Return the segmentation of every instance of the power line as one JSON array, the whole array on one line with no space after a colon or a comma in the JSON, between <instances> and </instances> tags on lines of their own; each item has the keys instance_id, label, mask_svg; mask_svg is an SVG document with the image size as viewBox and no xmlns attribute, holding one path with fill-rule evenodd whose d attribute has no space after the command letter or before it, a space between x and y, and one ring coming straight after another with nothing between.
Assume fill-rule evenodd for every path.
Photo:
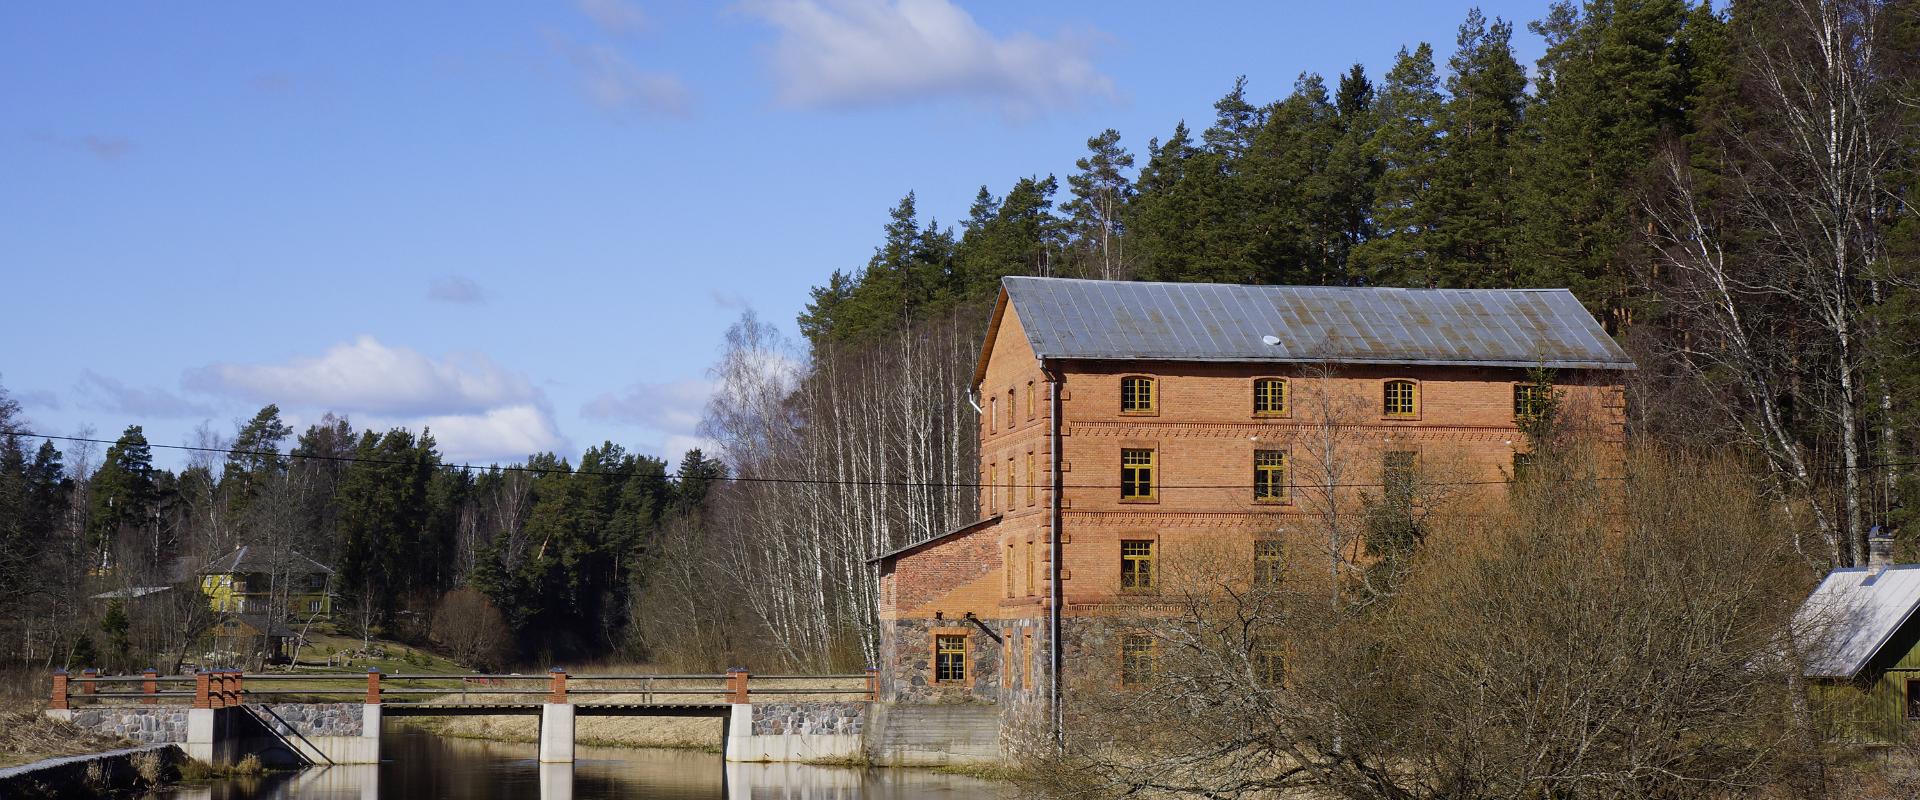
<instances>
[{"instance_id":1,"label":"power line","mask_svg":"<svg viewBox=\"0 0 1920 800\"><path fill-rule=\"evenodd\" d=\"M441 463L424 464L419 461L317 453L286 452L147 443L149 448L269 458L293 458L340 463L361 463L400 466L426 466L437 469L526 473L536 475L561 474L668 480L676 476L596 470L551 468L517 465L485 465ZM707 480L742 483L936 489L973 488L982 490L1005 489L1050 489L1050 484L825 479L730 475L706 476ZM1807 468L1813 472L1824 472L1920 466L1918 460ZM1253 490L1255 484L1154 484L1154 490ZM1385 488L1388 484L1384 482L1287 484L1273 488L1308 489ZM1417 481L1417 485L1434 487L1505 485L1513 482L1512 478L1475 480ZM9 435L42 439L112 445L118 440L42 434L17 429ZM1695 473L1689 478L1750 476L1767 473L1766 468ZM1061 489L1121 489L1121 484L1063 483ZM1554 479L1558 482L1627 480L1627 475Z\"/></svg>"}]
</instances>

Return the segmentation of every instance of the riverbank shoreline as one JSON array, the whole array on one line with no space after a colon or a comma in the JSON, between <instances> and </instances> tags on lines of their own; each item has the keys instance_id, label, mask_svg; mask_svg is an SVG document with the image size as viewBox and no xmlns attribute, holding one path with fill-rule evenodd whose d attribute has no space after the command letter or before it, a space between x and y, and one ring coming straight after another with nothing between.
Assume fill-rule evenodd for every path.
<instances>
[{"instance_id":1,"label":"riverbank shoreline","mask_svg":"<svg viewBox=\"0 0 1920 800\"><path fill-rule=\"evenodd\" d=\"M0 769L0 797L29 799L34 798L109 798L128 797L167 785L190 759L180 745L168 743L135 746L93 753L52 757L33 762Z\"/></svg>"}]
</instances>

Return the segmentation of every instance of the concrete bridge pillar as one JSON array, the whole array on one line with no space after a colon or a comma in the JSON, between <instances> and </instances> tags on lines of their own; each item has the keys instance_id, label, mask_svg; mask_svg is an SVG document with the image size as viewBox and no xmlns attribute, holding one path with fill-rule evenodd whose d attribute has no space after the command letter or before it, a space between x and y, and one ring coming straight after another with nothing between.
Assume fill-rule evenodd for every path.
<instances>
[{"instance_id":1,"label":"concrete bridge pillar","mask_svg":"<svg viewBox=\"0 0 1920 800\"><path fill-rule=\"evenodd\" d=\"M550 671L551 689L546 703L542 706L538 760L541 764L572 764L575 760L574 750L575 728L575 709L567 697L567 675L563 669L556 667Z\"/></svg>"},{"instance_id":2,"label":"concrete bridge pillar","mask_svg":"<svg viewBox=\"0 0 1920 800\"><path fill-rule=\"evenodd\" d=\"M200 670L195 673L194 698L188 712L187 738L182 747L190 757L211 763L214 758L216 716L212 676L208 671Z\"/></svg>"},{"instance_id":3,"label":"concrete bridge pillar","mask_svg":"<svg viewBox=\"0 0 1920 800\"><path fill-rule=\"evenodd\" d=\"M381 689L381 672L376 668L369 668L367 679L367 693L362 709L362 737L377 740L381 738L381 726L383 715ZM374 744L374 751L377 759L378 745Z\"/></svg>"}]
</instances>

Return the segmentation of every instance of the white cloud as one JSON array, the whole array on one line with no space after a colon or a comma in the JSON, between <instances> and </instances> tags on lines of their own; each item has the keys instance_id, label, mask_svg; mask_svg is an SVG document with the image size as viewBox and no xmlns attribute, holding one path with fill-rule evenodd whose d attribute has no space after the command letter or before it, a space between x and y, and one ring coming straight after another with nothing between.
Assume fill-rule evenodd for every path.
<instances>
[{"instance_id":1,"label":"white cloud","mask_svg":"<svg viewBox=\"0 0 1920 800\"><path fill-rule=\"evenodd\" d=\"M633 423L670 434L692 435L704 415L705 407L714 387L710 382L696 378L664 383L634 383L619 391L603 393L585 404L581 410L582 417Z\"/></svg>"},{"instance_id":2,"label":"white cloud","mask_svg":"<svg viewBox=\"0 0 1920 800\"><path fill-rule=\"evenodd\" d=\"M458 275L448 275L435 278L431 281L428 291L428 298L434 301L457 304L483 304L486 299L486 293L478 283L467 277Z\"/></svg>"},{"instance_id":3,"label":"white cloud","mask_svg":"<svg viewBox=\"0 0 1920 800\"><path fill-rule=\"evenodd\" d=\"M446 461L454 463L484 463L517 461L536 453L553 451L566 455L570 450L569 442L558 432L549 412L534 403L495 408L469 414L441 414L399 418L372 417L354 420L377 430L400 427L416 431L431 431Z\"/></svg>"},{"instance_id":4,"label":"white cloud","mask_svg":"<svg viewBox=\"0 0 1920 800\"><path fill-rule=\"evenodd\" d=\"M558 430L544 396L525 376L504 369L483 354L449 354L435 358L403 346L389 346L368 335L334 346L320 356L297 358L274 364L216 364L188 371L183 382L195 390L257 402L281 404L288 418L304 420L331 411L351 418L358 429L383 430L396 427L432 432L447 460L457 462L512 461L543 451L567 452L570 445Z\"/></svg>"},{"instance_id":5,"label":"white cloud","mask_svg":"<svg viewBox=\"0 0 1920 800\"><path fill-rule=\"evenodd\" d=\"M628 35L644 30L648 24L647 16L638 8L622 0L576 0L576 5L579 10L590 18L604 31L613 35Z\"/></svg>"},{"instance_id":6,"label":"white cloud","mask_svg":"<svg viewBox=\"0 0 1920 800\"><path fill-rule=\"evenodd\" d=\"M624 114L684 117L690 113L693 103L691 94L678 76L667 72L645 70L633 64L617 49L604 43L580 44L554 35L550 40L554 47L569 60L579 73L583 89L591 100L608 111Z\"/></svg>"},{"instance_id":7,"label":"white cloud","mask_svg":"<svg viewBox=\"0 0 1920 800\"><path fill-rule=\"evenodd\" d=\"M181 397L168 390L155 387L137 387L83 368L80 379L73 385L73 392L82 407L142 418L161 417L186 417L203 416L213 413L208 406Z\"/></svg>"},{"instance_id":8,"label":"white cloud","mask_svg":"<svg viewBox=\"0 0 1920 800\"><path fill-rule=\"evenodd\" d=\"M1113 82L1088 61L1086 42L1065 36L1047 40L1022 31L998 37L981 28L968 13L946 0L754 0L745 7L780 31L770 53L780 103L803 108L844 108L882 106L933 99L964 98L991 103L1012 115L1028 115L1052 107L1113 98Z\"/></svg>"},{"instance_id":9,"label":"white cloud","mask_svg":"<svg viewBox=\"0 0 1920 800\"><path fill-rule=\"evenodd\" d=\"M331 347L320 357L299 358L280 364L216 364L187 371L184 383L195 390L244 398L252 401L397 415L462 414L536 402L541 395L524 376L504 370L482 354L450 354L436 360L407 347L387 346L370 336L360 336L352 342Z\"/></svg>"}]
</instances>

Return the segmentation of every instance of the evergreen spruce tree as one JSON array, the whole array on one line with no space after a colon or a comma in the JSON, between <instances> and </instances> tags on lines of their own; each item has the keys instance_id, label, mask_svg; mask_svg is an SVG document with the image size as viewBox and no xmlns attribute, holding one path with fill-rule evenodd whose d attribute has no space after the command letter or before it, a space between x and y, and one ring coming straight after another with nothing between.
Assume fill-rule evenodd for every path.
<instances>
[{"instance_id":1,"label":"evergreen spruce tree","mask_svg":"<svg viewBox=\"0 0 1920 800\"><path fill-rule=\"evenodd\" d=\"M1435 284L1440 222L1430 192L1442 159L1441 120L1443 105L1430 44L1420 43L1412 52L1402 47L1376 99L1374 111L1377 127L1373 146L1381 174L1372 201L1373 238L1355 246L1350 272L1353 282L1372 285L1425 286Z\"/></svg>"},{"instance_id":2,"label":"evergreen spruce tree","mask_svg":"<svg viewBox=\"0 0 1920 800\"><path fill-rule=\"evenodd\" d=\"M1665 136L1686 134L1685 106L1694 92L1688 84L1684 27L1690 13L1682 0L1588 0L1583 9L1562 1L1529 28L1546 40L1548 50L1538 63L1536 101L1527 116L1529 146L1521 163L1525 169L1517 206L1515 282L1524 285L1572 287L1612 332L1629 322L1634 265L1645 259L1635 251L1642 244L1639 198L1655 143Z\"/></svg>"}]
</instances>

